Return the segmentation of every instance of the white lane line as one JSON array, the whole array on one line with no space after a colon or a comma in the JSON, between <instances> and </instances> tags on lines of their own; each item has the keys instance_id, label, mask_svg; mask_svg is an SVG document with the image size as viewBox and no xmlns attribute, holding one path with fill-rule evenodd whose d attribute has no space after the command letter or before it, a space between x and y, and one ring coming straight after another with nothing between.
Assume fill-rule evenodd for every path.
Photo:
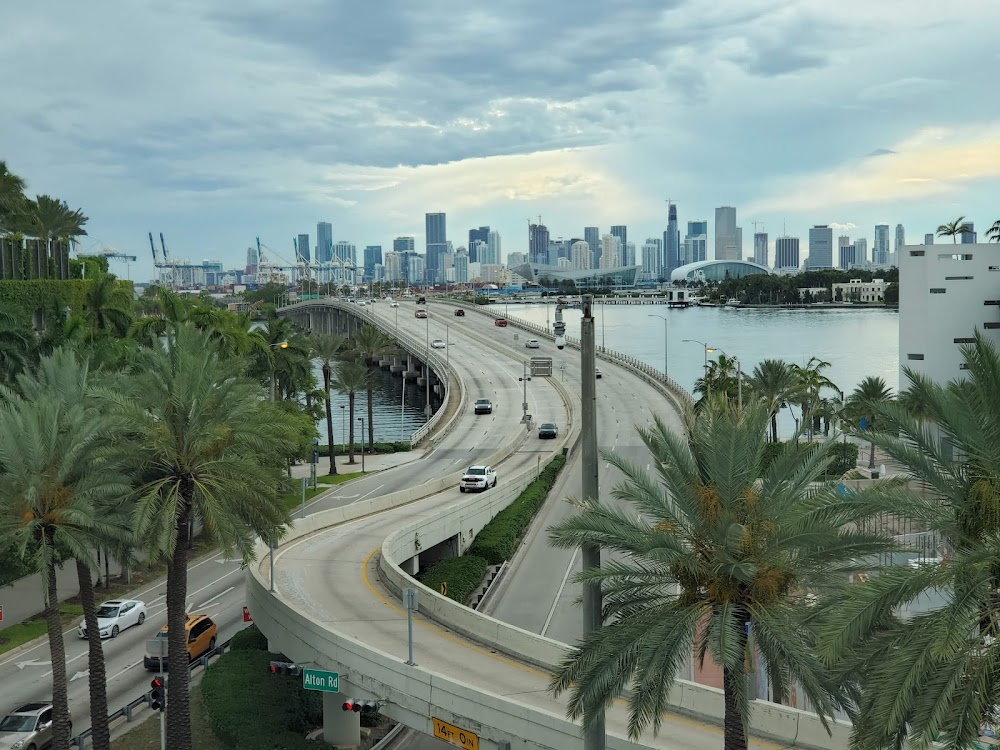
<instances>
[{"instance_id":1,"label":"white lane line","mask_svg":"<svg viewBox=\"0 0 1000 750\"><path fill-rule=\"evenodd\" d=\"M196 609L200 609L215 601L224 596L235 589L235 586L231 586L222 592L218 594L206 601L198 605L197 605Z\"/></svg>"},{"instance_id":2,"label":"white lane line","mask_svg":"<svg viewBox=\"0 0 1000 750\"><path fill-rule=\"evenodd\" d=\"M385 486L383 483L369 492L362 495L354 502L358 502L377 492Z\"/></svg>"},{"instance_id":3,"label":"white lane line","mask_svg":"<svg viewBox=\"0 0 1000 750\"><path fill-rule=\"evenodd\" d=\"M107 679L108 683L109 682L121 676L130 670L139 665L143 664L143 661L139 661L134 663L127 666Z\"/></svg>"},{"instance_id":4,"label":"white lane line","mask_svg":"<svg viewBox=\"0 0 1000 750\"><path fill-rule=\"evenodd\" d=\"M576 548L571 558L556 594L551 607L549 611L540 634L544 637L550 625L558 604L574 565L580 548Z\"/></svg>"}]
</instances>

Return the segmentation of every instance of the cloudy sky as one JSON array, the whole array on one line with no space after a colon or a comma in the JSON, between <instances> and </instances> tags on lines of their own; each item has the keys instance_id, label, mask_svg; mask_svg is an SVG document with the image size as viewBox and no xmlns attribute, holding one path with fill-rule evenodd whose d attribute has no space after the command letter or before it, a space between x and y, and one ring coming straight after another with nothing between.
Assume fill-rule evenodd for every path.
<instances>
[{"instance_id":1,"label":"cloudy sky","mask_svg":"<svg viewBox=\"0 0 1000 750\"><path fill-rule=\"evenodd\" d=\"M113 247L141 256L132 278L152 275L147 231L163 232L173 255L240 265L255 237L288 257L293 235L330 220L336 239L390 247L393 236L412 233L422 249L425 211L447 211L449 240L466 245L468 228L488 224L502 232L504 252L527 249L527 218L541 215L553 236L580 236L584 225L626 224L637 244L663 232L666 198L677 202L681 222L712 217L714 206L735 204L748 248L756 221L774 237L782 232L805 237L810 224L836 223L871 239L874 223L903 223L911 240L964 213L981 229L1000 217L1000 98L998 91L1000 4L997 0L659 0L446 0L354 2L343 0L116 0L0 4L0 99L7 104L0 128L0 158L28 180L30 192L56 194L91 216L85 248Z\"/></svg>"}]
</instances>

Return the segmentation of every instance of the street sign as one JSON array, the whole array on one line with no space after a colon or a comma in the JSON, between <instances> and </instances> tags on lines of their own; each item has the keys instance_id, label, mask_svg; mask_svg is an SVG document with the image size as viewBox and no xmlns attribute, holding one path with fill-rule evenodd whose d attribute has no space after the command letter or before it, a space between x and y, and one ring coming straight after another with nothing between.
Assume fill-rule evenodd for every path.
<instances>
[{"instance_id":1,"label":"street sign","mask_svg":"<svg viewBox=\"0 0 1000 750\"><path fill-rule=\"evenodd\" d=\"M339 673L312 669L303 669L303 688L308 690L326 692L339 693Z\"/></svg>"},{"instance_id":2,"label":"street sign","mask_svg":"<svg viewBox=\"0 0 1000 750\"><path fill-rule=\"evenodd\" d=\"M479 746L478 739L478 735L468 730L455 726L440 719L432 717L434 732L434 736L451 744L462 748L465 750L478 750Z\"/></svg>"},{"instance_id":3,"label":"street sign","mask_svg":"<svg viewBox=\"0 0 1000 750\"><path fill-rule=\"evenodd\" d=\"M243 622L248 623L253 622L252 618L249 612L248 607L244 606L243 605L242 610Z\"/></svg>"}]
</instances>

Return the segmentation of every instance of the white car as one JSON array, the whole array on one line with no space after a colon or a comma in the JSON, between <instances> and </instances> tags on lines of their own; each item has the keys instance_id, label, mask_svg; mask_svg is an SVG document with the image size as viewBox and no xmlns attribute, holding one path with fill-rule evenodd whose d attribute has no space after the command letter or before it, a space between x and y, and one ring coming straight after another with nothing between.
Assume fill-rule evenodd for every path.
<instances>
[{"instance_id":1,"label":"white car","mask_svg":"<svg viewBox=\"0 0 1000 750\"><path fill-rule=\"evenodd\" d=\"M526 348L536 349L540 348L540 344L539 340L535 339L530 339L525 343Z\"/></svg>"},{"instance_id":2,"label":"white car","mask_svg":"<svg viewBox=\"0 0 1000 750\"><path fill-rule=\"evenodd\" d=\"M497 483L497 473L492 467L483 465L473 465L468 468L460 482L460 492L464 492L473 490L484 491L490 487L495 487Z\"/></svg>"},{"instance_id":3,"label":"white car","mask_svg":"<svg viewBox=\"0 0 1000 750\"><path fill-rule=\"evenodd\" d=\"M443 340L435 339L430 344L431 348L442 349L446 348L446 344Z\"/></svg>"},{"instance_id":4,"label":"white car","mask_svg":"<svg viewBox=\"0 0 1000 750\"><path fill-rule=\"evenodd\" d=\"M146 617L146 606L143 601L122 599L107 601L100 605L97 610L98 624L101 638L115 638L123 630L134 625L142 625ZM85 623L81 623L78 627L78 634L80 638L86 638L87 634Z\"/></svg>"},{"instance_id":5,"label":"white car","mask_svg":"<svg viewBox=\"0 0 1000 750\"><path fill-rule=\"evenodd\" d=\"M395 301L391 301L389 304L390 308L397 308L399 307L399 303Z\"/></svg>"}]
</instances>

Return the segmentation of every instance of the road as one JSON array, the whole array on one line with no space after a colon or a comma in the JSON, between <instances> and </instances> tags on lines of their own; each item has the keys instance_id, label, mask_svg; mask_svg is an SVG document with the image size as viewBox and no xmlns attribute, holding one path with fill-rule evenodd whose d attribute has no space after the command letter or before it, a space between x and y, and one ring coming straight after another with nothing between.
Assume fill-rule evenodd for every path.
<instances>
[{"instance_id":1,"label":"road","mask_svg":"<svg viewBox=\"0 0 1000 750\"><path fill-rule=\"evenodd\" d=\"M521 430L522 368L515 358L483 356L483 340L467 336L460 325L450 327L449 361L468 388L470 398L491 397L495 406L493 415L474 416L470 411L457 417L453 430L420 460L346 483L307 504L307 514L356 502L378 493L386 494L456 471L493 453L514 430ZM117 638L104 641L108 680L109 710L114 711L148 690L151 673L141 667L145 644L166 623L164 583L137 592L134 597L147 602L148 614L145 624L122 632ZM191 566L189 573L189 611L207 613L218 623L220 643L245 626L242 619L244 581L239 562L225 560L218 554ZM6 712L26 702L51 699L51 665L47 641L15 655L0 659L0 712ZM90 727L86 640L78 639L75 627L65 632L70 704L75 732ZM529 410L555 422L562 410L552 388L539 382L528 388ZM399 327L415 335L427 334L427 321L414 319L412 305L400 307ZM434 311L430 320L430 339L446 336L442 315ZM548 444L537 441L521 461L536 461L536 451L548 451ZM377 312L395 324L395 309L378 304ZM542 405L547 403L558 404L549 412ZM505 470L500 466L500 482Z\"/></svg>"}]
</instances>

